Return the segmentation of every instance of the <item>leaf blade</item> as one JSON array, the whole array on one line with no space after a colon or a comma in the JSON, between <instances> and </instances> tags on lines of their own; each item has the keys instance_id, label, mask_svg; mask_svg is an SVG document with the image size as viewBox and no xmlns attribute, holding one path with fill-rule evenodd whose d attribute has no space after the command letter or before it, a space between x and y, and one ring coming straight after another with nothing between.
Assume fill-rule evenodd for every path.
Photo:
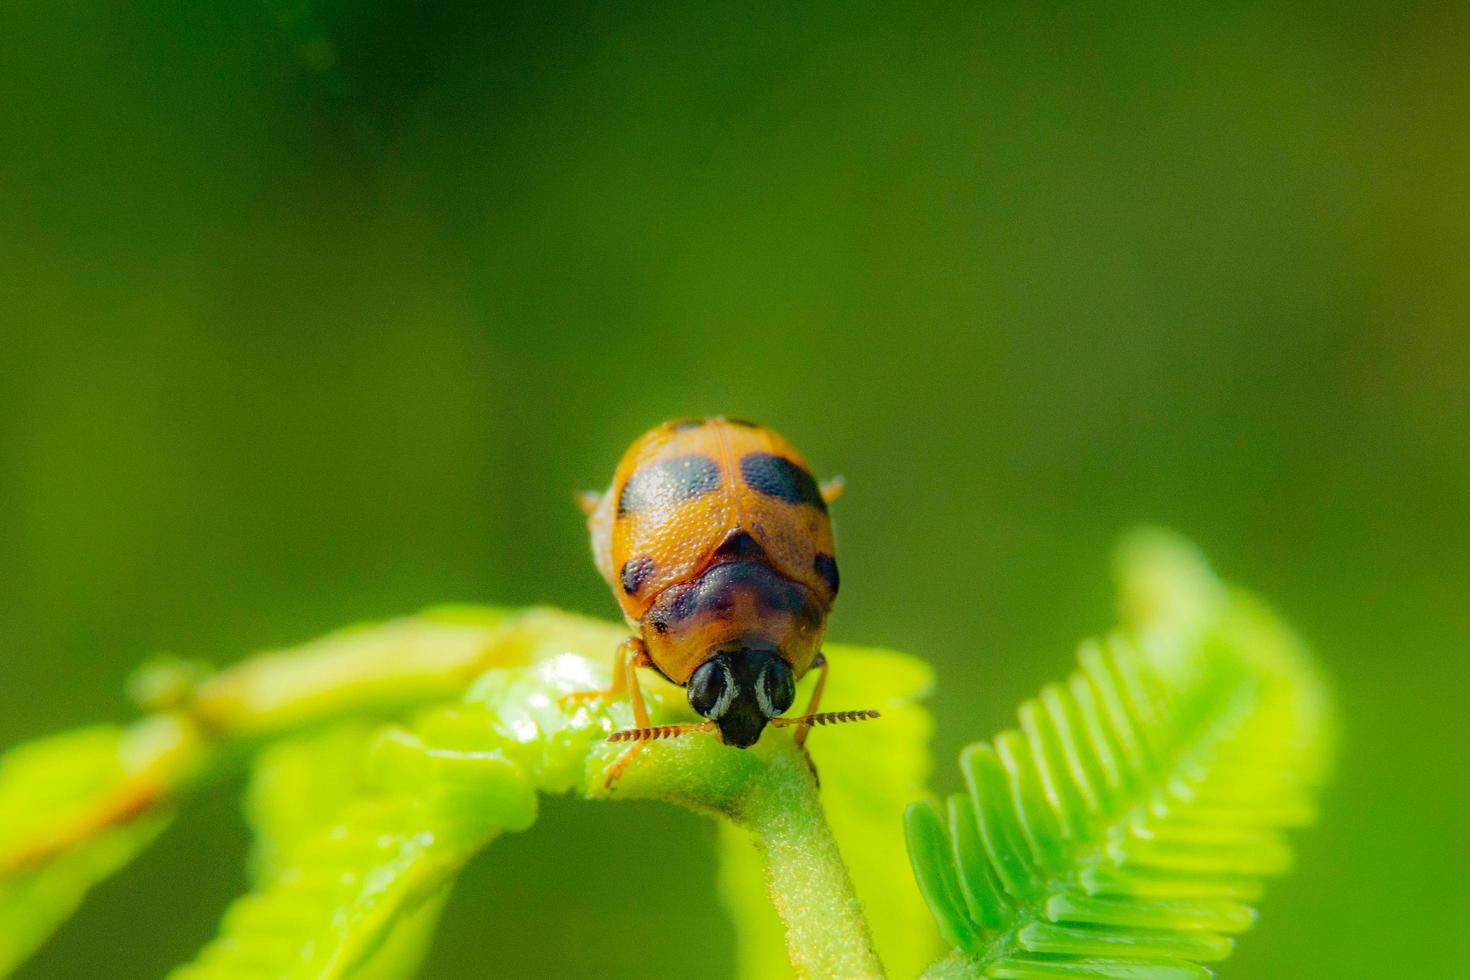
<instances>
[{"instance_id":1,"label":"leaf blade","mask_svg":"<svg viewBox=\"0 0 1470 980\"><path fill-rule=\"evenodd\" d=\"M39 739L16 747L0 758L0 976L6 975L40 946L74 912L93 886L122 868L147 847L171 821L171 810L155 806L163 786L178 772L190 767L196 745L191 728L164 716L129 727L97 726Z\"/></svg>"}]
</instances>

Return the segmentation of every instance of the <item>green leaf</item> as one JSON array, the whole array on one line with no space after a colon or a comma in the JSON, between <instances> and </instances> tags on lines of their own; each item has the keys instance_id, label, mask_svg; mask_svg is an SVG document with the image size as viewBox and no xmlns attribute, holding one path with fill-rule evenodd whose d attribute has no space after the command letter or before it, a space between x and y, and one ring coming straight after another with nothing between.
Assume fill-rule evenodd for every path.
<instances>
[{"instance_id":1,"label":"green leaf","mask_svg":"<svg viewBox=\"0 0 1470 980\"><path fill-rule=\"evenodd\" d=\"M492 749L447 755L423 743L413 732L395 727L379 732L362 763L364 778L359 787L339 783L298 808L284 802L292 787L315 764L344 764L357 771L350 758L365 746L358 730L349 728L281 747L260 774L252 796L251 817L267 832L269 860L262 865L261 888L231 905L218 936L193 963L171 973L174 980L220 980L262 976L319 980L409 977L416 970L455 875L469 858L502 830L522 830L533 822L536 810L535 789L519 767ZM322 811L344 795L351 796L332 820L311 831Z\"/></svg>"},{"instance_id":2,"label":"green leaf","mask_svg":"<svg viewBox=\"0 0 1470 980\"><path fill-rule=\"evenodd\" d=\"M1162 531L1143 531L1130 538L1119 555L1124 628L1104 641L1083 645L1076 674L1021 706L1019 728L966 748L959 761L967 792L950 797L945 808L921 802L908 810L906 828L914 874L953 955L929 971L932 977L1169 979L1210 976L1200 964L1228 957L1235 935L1251 926L1261 880L1291 866L1281 829L1310 822L1315 814L1312 789L1324 777L1331 754L1332 721L1325 683L1295 637L1256 599L1220 584L1192 547Z\"/></svg>"},{"instance_id":3,"label":"green leaf","mask_svg":"<svg viewBox=\"0 0 1470 980\"><path fill-rule=\"evenodd\" d=\"M213 734L239 740L295 733L307 726L359 715L392 716L419 705L460 695L468 683L493 664L515 662L524 652L506 639L511 612L493 607L450 607L434 608L415 616L349 626L299 646L260 653L198 682L188 699L188 710Z\"/></svg>"},{"instance_id":4,"label":"green leaf","mask_svg":"<svg viewBox=\"0 0 1470 980\"><path fill-rule=\"evenodd\" d=\"M365 759L378 727L356 721L312 731L268 746L255 758L246 799L246 816L256 838L251 859L253 879L262 890L302 863L302 851L342 818L352 820L348 805L371 790ZM428 948L450 889L446 884L435 895L416 897L417 908L406 908L391 921L383 923L382 939L350 974L353 980L394 980L415 976Z\"/></svg>"},{"instance_id":5,"label":"green leaf","mask_svg":"<svg viewBox=\"0 0 1470 980\"><path fill-rule=\"evenodd\" d=\"M350 631L343 646L335 638L235 669L240 689L262 693L236 702L252 708L237 717L330 719L322 704L341 703L348 719L360 716L360 705L393 699L386 678L423 671L417 685L432 683L422 656L406 666L394 655L404 650L441 650L458 671L467 662L502 665L485 673L458 702L424 709L408 726L379 727L353 721L312 729L263 749L256 761L246 810L257 833L256 891L236 902L227 913L218 936L195 961L172 974L178 980L224 980L237 977L386 979L414 975L454 878L466 862L500 832L529 827L536 814L536 792L579 788L600 770L589 762L613 724L605 712L563 708L560 694L606 684L610 656L622 634L616 627L551 611L529 611L502 625L498 612L460 608ZM355 684L350 700L329 689L322 667L344 659L351 665L377 665L372 685ZM626 725L625 704L607 706Z\"/></svg>"},{"instance_id":6,"label":"green leaf","mask_svg":"<svg viewBox=\"0 0 1470 980\"><path fill-rule=\"evenodd\" d=\"M281 740L264 748L253 761L245 803L246 818L255 836L251 857L252 880L259 886L269 883L288 867L302 845L335 821L346 805L366 790L363 757L379 726L351 722L312 731L299 737Z\"/></svg>"},{"instance_id":7,"label":"green leaf","mask_svg":"<svg viewBox=\"0 0 1470 980\"><path fill-rule=\"evenodd\" d=\"M157 659L136 673L130 685L137 701L159 712L127 729L93 728L21 746L0 760L0 977L9 972L78 907L88 889L123 866L165 827L177 799L203 778L216 777L277 739L356 717L390 717L417 705L460 695L471 680L493 664L517 662L526 650L502 609L451 606L432 609L414 617L351 627L298 647L260 654L215 675L190 660ZM294 806L302 819L345 786L322 774L299 780L295 797L276 793L274 824L259 840L256 861L262 869L275 861L271 843L284 834Z\"/></svg>"},{"instance_id":8,"label":"green leaf","mask_svg":"<svg viewBox=\"0 0 1470 980\"><path fill-rule=\"evenodd\" d=\"M100 725L20 745L0 758L0 976L8 973L40 945L78 906L89 889L139 854L169 822L167 811L146 812L146 801L164 764L182 763L187 734L170 720L160 719L128 729Z\"/></svg>"}]
</instances>

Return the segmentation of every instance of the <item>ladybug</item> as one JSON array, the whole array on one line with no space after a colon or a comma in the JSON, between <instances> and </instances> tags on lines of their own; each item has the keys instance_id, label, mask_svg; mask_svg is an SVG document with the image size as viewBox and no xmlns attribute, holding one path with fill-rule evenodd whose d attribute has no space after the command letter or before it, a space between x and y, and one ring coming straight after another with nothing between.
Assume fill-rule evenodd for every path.
<instances>
[{"instance_id":1,"label":"ladybug","mask_svg":"<svg viewBox=\"0 0 1470 980\"><path fill-rule=\"evenodd\" d=\"M828 506L842 491L840 480L818 485L804 459L786 439L768 428L742 420L716 417L670 421L642 435L623 455L607 493L582 495L597 567L612 588L633 635L619 647L610 689L572 694L571 698L629 695L637 728L613 733L609 739L634 743L608 770L609 787L648 740L714 731L725 745L744 749L756 743L766 726L797 726L796 743L802 745L811 726L878 716L868 711L815 714L826 682L827 662L820 649L825 625L840 585ZM691 707L705 723L651 727L635 672L647 666L686 690ZM821 672L804 716L782 718L793 703L796 682L814 667Z\"/></svg>"}]
</instances>

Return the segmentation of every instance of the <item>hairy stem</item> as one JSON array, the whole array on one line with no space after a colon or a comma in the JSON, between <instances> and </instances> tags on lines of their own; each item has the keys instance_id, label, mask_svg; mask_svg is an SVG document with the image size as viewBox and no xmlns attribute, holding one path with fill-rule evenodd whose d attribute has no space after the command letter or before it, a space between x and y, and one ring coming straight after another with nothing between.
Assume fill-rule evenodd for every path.
<instances>
[{"instance_id":1,"label":"hairy stem","mask_svg":"<svg viewBox=\"0 0 1470 980\"><path fill-rule=\"evenodd\" d=\"M786 943L792 966L799 977L883 977L883 970L850 878L824 814L816 783L803 755L793 751L779 753L741 799L735 816L753 835L766 860L771 897L786 929Z\"/></svg>"}]
</instances>

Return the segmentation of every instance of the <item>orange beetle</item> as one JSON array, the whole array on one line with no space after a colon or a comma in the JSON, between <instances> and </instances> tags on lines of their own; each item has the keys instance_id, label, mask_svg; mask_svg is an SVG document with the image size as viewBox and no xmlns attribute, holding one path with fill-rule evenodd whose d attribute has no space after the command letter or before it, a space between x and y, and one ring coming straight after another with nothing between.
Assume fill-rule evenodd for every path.
<instances>
[{"instance_id":1,"label":"orange beetle","mask_svg":"<svg viewBox=\"0 0 1470 980\"><path fill-rule=\"evenodd\" d=\"M876 711L815 714L828 672L820 641L840 584L827 505L842 491L838 480L819 486L799 453L781 435L753 423L719 417L666 422L636 440L620 461L608 493L583 495L597 566L615 593L634 635L619 648L611 689L572 695L577 698L629 694L637 728L612 734L611 740L634 742L607 772L609 787L648 740L715 730L724 744L744 748L756 743L766 725L798 725L797 744L802 744L811 725L876 717ZM647 665L686 689L691 707L708 721L701 724L651 727L635 671ZM821 671L805 716L780 718L793 702L796 682L813 666Z\"/></svg>"}]
</instances>

